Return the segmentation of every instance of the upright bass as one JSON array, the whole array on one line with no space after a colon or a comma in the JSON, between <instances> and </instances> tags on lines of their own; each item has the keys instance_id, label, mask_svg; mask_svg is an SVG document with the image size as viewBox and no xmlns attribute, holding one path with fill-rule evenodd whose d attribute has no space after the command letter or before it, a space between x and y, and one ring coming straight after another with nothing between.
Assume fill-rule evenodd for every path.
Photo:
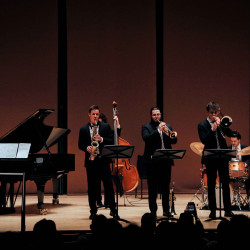
<instances>
[{"instance_id":1,"label":"upright bass","mask_svg":"<svg viewBox=\"0 0 250 250\"><path fill-rule=\"evenodd\" d=\"M113 159L113 160L110 166L111 168L111 174L114 176L118 176L124 192L130 192L134 190L138 185L139 181L139 175L136 166L131 165L129 159L124 158L122 159L118 159L118 163L117 164L117 159ZM114 144L117 145L130 145L126 140L120 137L118 137L117 128L117 122L115 118L117 115L117 104L114 100L113 103L113 108L114 128ZM116 192L116 185L114 185L114 188Z\"/></svg>"}]
</instances>

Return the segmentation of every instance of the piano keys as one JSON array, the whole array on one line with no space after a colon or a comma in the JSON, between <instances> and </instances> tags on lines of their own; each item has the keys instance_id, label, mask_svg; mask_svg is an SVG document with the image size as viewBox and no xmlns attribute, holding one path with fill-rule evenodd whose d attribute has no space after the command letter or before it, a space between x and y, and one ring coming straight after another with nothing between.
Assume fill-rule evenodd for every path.
<instances>
[{"instance_id":1,"label":"piano keys","mask_svg":"<svg viewBox=\"0 0 250 250\"><path fill-rule=\"evenodd\" d=\"M51 153L49 148L57 143L62 137L66 136L70 133L70 129L64 128L58 128L53 126L45 125L44 121L47 116L55 111L52 109L39 109L32 114L14 128L0 138L0 143L31 143L30 151L27 159L4 159L0 158L0 172L14 173L18 171L21 172L25 172L26 180L30 180L36 183L38 194L42 195L42 201L40 200L40 206L43 207L43 199L44 187L47 181L51 179L55 180L61 176L75 170L75 154L57 154ZM0 180L1 184L0 189L0 210L6 210L8 196L10 196L10 206L13 210L14 206L13 189L14 183L21 181L21 177L12 175L8 176L4 176L0 175ZM10 191L7 196L6 187L7 183L10 184ZM42 153L44 151L47 153Z\"/></svg>"}]
</instances>

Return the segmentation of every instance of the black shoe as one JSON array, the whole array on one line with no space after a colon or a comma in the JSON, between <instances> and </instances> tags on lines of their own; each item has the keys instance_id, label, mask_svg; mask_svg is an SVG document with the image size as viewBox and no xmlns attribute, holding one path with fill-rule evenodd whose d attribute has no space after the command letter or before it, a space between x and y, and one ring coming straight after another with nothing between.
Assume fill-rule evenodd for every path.
<instances>
[{"instance_id":1,"label":"black shoe","mask_svg":"<svg viewBox=\"0 0 250 250\"><path fill-rule=\"evenodd\" d=\"M163 212L163 216L167 217L171 217L171 216L170 212L166 211L168 212Z\"/></svg>"},{"instance_id":2,"label":"black shoe","mask_svg":"<svg viewBox=\"0 0 250 250\"><path fill-rule=\"evenodd\" d=\"M104 207L107 208L111 207L110 206L105 200L104 205Z\"/></svg>"},{"instance_id":3,"label":"black shoe","mask_svg":"<svg viewBox=\"0 0 250 250\"><path fill-rule=\"evenodd\" d=\"M233 217L234 215L235 214L231 211L225 211L225 212L224 216L227 217Z\"/></svg>"},{"instance_id":4,"label":"black shoe","mask_svg":"<svg viewBox=\"0 0 250 250\"><path fill-rule=\"evenodd\" d=\"M115 219L120 219L120 218L116 210L112 210L114 211L110 211L110 216L111 216Z\"/></svg>"},{"instance_id":5,"label":"black shoe","mask_svg":"<svg viewBox=\"0 0 250 250\"><path fill-rule=\"evenodd\" d=\"M216 212L215 211L211 211L210 215L209 216L210 219L215 219L216 217Z\"/></svg>"},{"instance_id":6,"label":"black shoe","mask_svg":"<svg viewBox=\"0 0 250 250\"><path fill-rule=\"evenodd\" d=\"M97 207L99 208L104 207L104 206L101 201L99 202L97 202Z\"/></svg>"},{"instance_id":7,"label":"black shoe","mask_svg":"<svg viewBox=\"0 0 250 250\"><path fill-rule=\"evenodd\" d=\"M96 215L96 213L91 213L89 217L89 219L93 220L93 219Z\"/></svg>"}]
</instances>

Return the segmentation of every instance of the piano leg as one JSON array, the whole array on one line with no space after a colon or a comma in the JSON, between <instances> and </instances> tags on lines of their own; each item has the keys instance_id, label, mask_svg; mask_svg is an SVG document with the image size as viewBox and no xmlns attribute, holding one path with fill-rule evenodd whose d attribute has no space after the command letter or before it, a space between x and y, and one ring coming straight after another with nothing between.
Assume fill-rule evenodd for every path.
<instances>
[{"instance_id":1,"label":"piano leg","mask_svg":"<svg viewBox=\"0 0 250 250\"><path fill-rule=\"evenodd\" d=\"M1 181L0 190L0 209L6 208L6 191L7 183L5 181Z\"/></svg>"},{"instance_id":2,"label":"piano leg","mask_svg":"<svg viewBox=\"0 0 250 250\"><path fill-rule=\"evenodd\" d=\"M59 204L59 199L58 195L59 191L58 193L59 187L59 182L58 178L54 177L53 179L52 177L53 189L53 195L52 204L55 205Z\"/></svg>"},{"instance_id":3,"label":"piano leg","mask_svg":"<svg viewBox=\"0 0 250 250\"><path fill-rule=\"evenodd\" d=\"M41 179L36 179L34 180L36 184L37 188L37 192L38 200L37 208L39 209L39 213L42 215L46 215L47 214L47 210L44 206L44 197L45 185L48 180L47 178L43 178Z\"/></svg>"}]
</instances>

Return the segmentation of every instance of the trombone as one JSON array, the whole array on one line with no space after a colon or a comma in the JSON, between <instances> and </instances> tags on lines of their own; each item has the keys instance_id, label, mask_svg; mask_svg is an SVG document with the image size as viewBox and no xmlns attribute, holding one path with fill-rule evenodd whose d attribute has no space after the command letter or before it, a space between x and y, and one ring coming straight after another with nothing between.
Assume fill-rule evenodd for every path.
<instances>
[{"instance_id":1,"label":"trombone","mask_svg":"<svg viewBox=\"0 0 250 250\"><path fill-rule=\"evenodd\" d=\"M220 111L220 116L222 117L220 122L220 126L223 128L229 128L231 126L232 122L233 122L231 117L229 116L224 116Z\"/></svg>"}]
</instances>

